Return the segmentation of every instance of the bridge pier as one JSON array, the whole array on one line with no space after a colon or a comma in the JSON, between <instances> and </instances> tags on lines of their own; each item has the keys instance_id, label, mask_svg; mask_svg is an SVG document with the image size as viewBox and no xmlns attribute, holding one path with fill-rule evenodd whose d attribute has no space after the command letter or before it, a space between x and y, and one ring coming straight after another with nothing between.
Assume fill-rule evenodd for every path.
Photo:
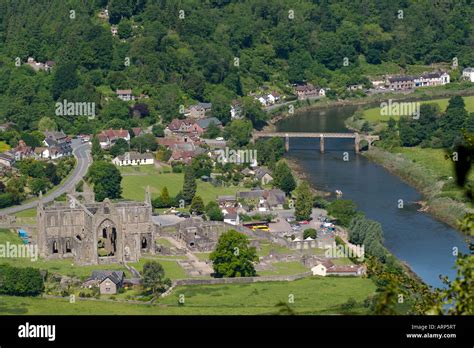
<instances>
[{"instance_id":1,"label":"bridge pier","mask_svg":"<svg viewBox=\"0 0 474 348\"><path fill-rule=\"evenodd\" d=\"M355 133L354 144L355 153L359 153L360 149L360 137L358 133Z\"/></svg>"},{"instance_id":2,"label":"bridge pier","mask_svg":"<svg viewBox=\"0 0 474 348\"><path fill-rule=\"evenodd\" d=\"M320 136L320 153L324 153L325 149L324 139L324 135L322 133Z\"/></svg>"},{"instance_id":3,"label":"bridge pier","mask_svg":"<svg viewBox=\"0 0 474 348\"><path fill-rule=\"evenodd\" d=\"M290 145L289 140L289 135L287 134L285 134L285 151L288 152L289 150Z\"/></svg>"}]
</instances>

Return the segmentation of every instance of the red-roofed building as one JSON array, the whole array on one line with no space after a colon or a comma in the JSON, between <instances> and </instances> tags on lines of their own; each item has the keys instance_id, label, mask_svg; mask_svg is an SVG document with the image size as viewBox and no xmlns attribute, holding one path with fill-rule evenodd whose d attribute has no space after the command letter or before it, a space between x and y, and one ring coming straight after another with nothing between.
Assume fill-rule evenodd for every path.
<instances>
[{"instance_id":1,"label":"red-roofed building","mask_svg":"<svg viewBox=\"0 0 474 348\"><path fill-rule=\"evenodd\" d=\"M100 134L99 132L98 137L101 147L104 149L109 148L115 144L115 142L119 139L123 139L127 141L128 143L130 140L130 135L128 131L123 129L117 130L109 129L107 130L103 130Z\"/></svg>"}]
</instances>

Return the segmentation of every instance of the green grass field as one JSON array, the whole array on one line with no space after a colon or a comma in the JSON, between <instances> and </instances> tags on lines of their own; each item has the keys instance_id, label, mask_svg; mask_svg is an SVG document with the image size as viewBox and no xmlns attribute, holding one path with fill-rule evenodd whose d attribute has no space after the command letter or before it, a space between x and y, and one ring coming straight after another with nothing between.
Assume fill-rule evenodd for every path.
<instances>
[{"instance_id":1,"label":"green grass field","mask_svg":"<svg viewBox=\"0 0 474 348\"><path fill-rule=\"evenodd\" d=\"M298 314L334 314L345 313L340 307L351 296L359 303L350 313L365 314L369 311L359 304L368 296L374 294L376 288L373 282L366 278L322 277L311 277L292 282L269 282L249 284L238 284L177 287L170 295L157 301L153 305L98 301L88 301L76 299L76 303L69 303L68 299L46 298L28 298L4 296L0 296L0 315L13 315L17 314L40 315L54 314L67 315L102 315L106 314L139 315L238 315L275 314L280 310L276 305L280 302L287 303L290 296L294 297L294 303L288 306ZM178 305L178 299L180 295L184 295L185 305Z\"/></svg>"},{"instance_id":2,"label":"green grass field","mask_svg":"<svg viewBox=\"0 0 474 348\"><path fill-rule=\"evenodd\" d=\"M4 142L2 141L0 141L0 153L6 151L8 151L10 148L10 146Z\"/></svg>"},{"instance_id":3,"label":"green grass field","mask_svg":"<svg viewBox=\"0 0 474 348\"><path fill-rule=\"evenodd\" d=\"M451 160L446 160L444 156L446 153L444 149L438 149L415 147L404 147L400 148L395 148L392 152L396 153L400 153L411 160L417 163L435 173L438 177L445 176L447 177L452 176L454 177L454 168L453 164ZM471 177L473 174L471 172Z\"/></svg>"},{"instance_id":4,"label":"green grass field","mask_svg":"<svg viewBox=\"0 0 474 348\"><path fill-rule=\"evenodd\" d=\"M310 271L309 270L309 269L305 267L299 262L293 261L295 262L276 262L272 264L272 265L274 269L270 270L259 271L258 274L262 276L273 275L289 275L302 273Z\"/></svg>"},{"instance_id":5,"label":"green grass field","mask_svg":"<svg viewBox=\"0 0 474 348\"><path fill-rule=\"evenodd\" d=\"M176 195L183 187L184 173L168 173L162 174L152 166L144 166L136 168L120 168L123 174L122 184L123 192L122 196L126 199L141 201L144 199L145 190L148 185L153 197L160 195L161 191L164 187L168 187L168 191L171 196ZM243 191L247 189L239 187L216 187L206 182L200 180L196 180L197 184L197 195L201 196L205 203L216 199L220 195L234 195L238 190Z\"/></svg>"},{"instance_id":6,"label":"green grass field","mask_svg":"<svg viewBox=\"0 0 474 348\"><path fill-rule=\"evenodd\" d=\"M142 273L144 262L152 260L159 262L163 267L165 271L165 276L171 279L181 279L188 278L183 268L175 261L162 260L159 258L145 257L147 258L141 258L139 262L135 263L128 263L134 267L140 272Z\"/></svg>"},{"instance_id":7,"label":"green grass field","mask_svg":"<svg viewBox=\"0 0 474 348\"><path fill-rule=\"evenodd\" d=\"M391 117L380 115L380 107L376 107L365 110L363 113L365 119L370 122L386 122ZM448 105L449 98L445 98L441 99L437 99L419 102L422 104L435 103L439 105L441 111L445 111ZM464 101L466 105L466 110L469 112L474 112L474 96L470 96L466 97L463 97ZM399 116L390 116L397 120L398 120Z\"/></svg>"}]
</instances>

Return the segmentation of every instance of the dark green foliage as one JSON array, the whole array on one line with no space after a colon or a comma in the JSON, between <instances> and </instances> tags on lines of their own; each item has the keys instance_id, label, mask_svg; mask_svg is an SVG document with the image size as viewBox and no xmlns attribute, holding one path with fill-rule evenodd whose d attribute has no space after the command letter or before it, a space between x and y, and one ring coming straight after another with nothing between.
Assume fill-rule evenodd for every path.
<instances>
[{"instance_id":1,"label":"dark green foliage","mask_svg":"<svg viewBox=\"0 0 474 348\"><path fill-rule=\"evenodd\" d=\"M260 139L255 143L254 148L256 149L257 153L258 162L270 168L273 168L277 162L281 159L285 151L284 142L282 138L273 138L269 139Z\"/></svg>"},{"instance_id":2,"label":"dark green foliage","mask_svg":"<svg viewBox=\"0 0 474 348\"><path fill-rule=\"evenodd\" d=\"M121 183L122 177L120 171L112 163L104 161L95 161L89 168L86 177L88 182L92 183L95 186L93 187L96 201L103 201L105 198L114 199L120 198L122 192Z\"/></svg>"},{"instance_id":3,"label":"dark green foliage","mask_svg":"<svg viewBox=\"0 0 474 348\"><path fill-rule=\"evenodd\" d=\"M383 232L380 223L372 220L369 220L362 216L357 216L350 221L349 230L349 241L354 244L363 245L367 254L376 257L380 262L385 262L388 256L388 252L383 245Z\"/></svg>"},{"instance_id":4,"label":"dark green foliage","mask_svg":"<svg viewBox=\"0 0 474 348\"><path fill-rule=\"evenodd\" d=\"M277 187L284 191L287 195L291 193L296 187L296 182L290 169L285 161L279 161L276 165L273 174L273 184Z\"/></svg>"},{"instance_id":5,"label":"dark green foliage","mask_svg":"<svg viewBox=\"0 0 474 348\"><path fill-rule=\"evenodd\" d=\"M211 159L207 154L204 153L199 155L192 159L191 166L193 168L194 174L196 178L200 178L202 176L209 176L213 168L213 163Z\"/></svg>"},{"instance_id":6,"label":"dark green foliage","mask_svg":"<svg viewBox=\"0 0 474 348\"><path fill-rule=\"evenodd\" d=\"M39 270L39 269L29 267L21 268L14 267L4 264L6 265L0 265L0 294L19 296L36 296L41 294L44 290L43 278Z\"/></svg>"},{"instance_id":7,"label":"dark green foliage","mask_svg":"<svg viewBox=\"0 0 474 348\"><path fill-rule=\"evenodd\" d=\"M151 291L152 294L162 293L172 285L170 279L165 277L165 272L163 266L159 262L155 261L146 261L143 267L142 276L142 285L144 289Z\"/></svg>"},{"instance_id":8,"label":"dark green foliage","mask_svg":"<svg viewBox=\"0 0 474 348\"><path fill-rule=\"evenodd\" d=\"M115 143L110 149L110 154L114 157L121 155L128 151L129 147L129 145L127 141L125 139L119 138Z\"/></svg>"},{"instance_id":9,"label":"dark green foliage","mask_svg":"<svg viewBox=\"0 0 474 348\"><path fill-rule=\"evenodd\" d=\"M200 215L204 213L204 203L201 197L196 195L196 196L193 197L190 207L190 213L197 214L195 215Z\"/></svg>"},{"instance_id":10,"label":"dark green foliage","mask_svg":"<svg viewBox=\"0 0 474 348\"><path fill-rule=\"evenodd\" d=\"M256 272L253 264L258 261L258 258L255 247L250 247L250 243L248 237L234 230L229 230L220 236L215 250L210 254L209 259L213 262L214 276L218 278L225 277L240 277L255 276Z\"/></svg>"},{"instance_id":11,"label":"dark green foliage","mask_svg":"<svg viewBox=\"0 0 474 348\"><path fill-rule=\"evenodd\" d=\"M140 135L142 136L132 138L130 142L130 147L134 150L139 151L137 152L143 153L147 152L147 150L151 151L155 151L158 147L158 143L157 143L154 135L152 134L146 134L144 135Z\"/></svg>"},{"instance_id":12,"label":"dark green foliage","mask_svg":"<svg viewBox=\"0 0 474 348\"><path fill-rule=\"evenodd\" d=\"M313 198L309 184L305 180L297 187L296 192L295 215L296 220L300 221L303 220L310 220L313 204Z\"/></svg>"},{"instance_id":13,"label":"dark green foliage","mask_svg":"<svg viewBox=\"0 0 474 348\"><path fill-rule=\"evenodd\" d=\"M206 205L205 212L210 221L223 221L224 216L219 206L216 202L212 201Z\"/></svg>"},{"instance_id":14,"label":"dark green foliage","mask_svg":"<svg viewBox=\"0 0 474 348\"><path fill-rule=\"evenodd\" d=\"M330 203L328 207L328 214L336 218L341 225L347 227L351 221L357 214L356 205L353 201L349 200L338 199Z\"/></svg>"},{"instance_id":15,"label":"dark green foliage","mask_svg":"<svg viewBox=\"0 0 474 348\"><path fill-rule=\"evenodd\" d=\"M404 67L408 64L429 64L458 58L460 66L474 66L471 29L472 6L464 0L452 6L433 5L429 2L383 2L342 0L338 2L304 0L290 5L296 18L288 19L288 3L284 1L187 1L181 4L172 1L104 0L74 2L75 20L69 19L70 1L52 0L45 2L10 2L0 5L0 64L1 118L16 122L21 130L34 128L41 117L53 114L54 100L61 97L90 99L96 96L98 119L90 124L89 134L114 118L126 120L128 115L120 113L108 119L107 104L115 100L104 91L130 88L150 95L150 116L140 118L141 125L148 126L161 119L165 124L180 115L180 105L186 106L195 101L209 101L213 103L212 113L225 124L229 122L230 102L264 85L275 86L284 91L289 83L308 81L316 85L332 86L327 98L333 99L346 96L345 86L363 82L364 69L359 67L359 57L371 64L394 63ZM15 56L23 62L30 56L41 62L52 60L57 63L51 74L33 72L31 68L13 66ZM265 123L265 115L250 97L244 115L257 129ZM64 131L84 130L87 123L54 118ZM109 23L97 18L98 11L106 7L109 11ZM109 24L117 24L119 36L112 39ZM399 9L405 11L403 20L396 18ZM185 11L185 20L178 18L180 8ZM124 65L125 57L130 57L130 66ZM234 57L241 59L238 67L234 65ZM344 57L350 63L344 67Z\"/></svg>"},{"instance_id":16,"label":"dark green foliage","mask_svg":"<svg viewBox=\"0 0 474 348\"><path fill-rule=\"evenodd\" d=\"M309 237L313 239L316 239L317 237L317 233L316 229L312 228L308 228L310 229L305 229L303 233L303 238L305 239Z\"/></svg>"},{"instance_id":17,"label":"dark green foliage","mask_svg":"<svg viewBox=\"0 0 474 348\"><path fill-rule=\"evenodd\" d=\"M190 204L193 199L195 195L197 187L194 171L192 167L185 167L184 173L184 177L183 190L182 192L185 203Z\"/></svg>"}]
</instances>

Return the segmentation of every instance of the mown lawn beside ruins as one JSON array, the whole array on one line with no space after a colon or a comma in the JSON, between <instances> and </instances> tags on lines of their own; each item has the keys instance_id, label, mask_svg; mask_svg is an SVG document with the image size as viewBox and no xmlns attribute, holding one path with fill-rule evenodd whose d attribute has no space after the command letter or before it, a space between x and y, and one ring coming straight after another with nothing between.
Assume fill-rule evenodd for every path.
<instances>
[{"instance_id":1,"label":"mown lawn beside ruins","mask_svg":"<svg viewBox=\"0 0 474 348\"><path fill-rule=\"evenodd\" d=\"M178 287L168 296L157 301L152 305L98 300L86 300L76 299L76 303L70 303L67 298L28 298L5 296L0 296L0 315L16 315L21 314L38 315L57 314L94 315L107 314L140 315L218 315L277 314L281 311L282 315L292 312L299 314L331 314L338 313L367 314L371 311L363 305L364 299L374 294L376 287L370 279L364 278L322 277L312 277L290 282L270 282L249 284L203 285ZM178 304L180 294L184 296L184 304ZM355 304L350 305L346 304L351 297L355 300ZM290 298L294 299L294 303L289 303Z\"/></svg>"},{"instance_id":2,"label":"mown lawn beside ruins","mask_svg":"<svg viewBox=\"0 0 474 348\"><path fill-rule=\"evenodd\" d=\"M149 186L153 197L160 195L162 188L167 187L170 195L175 196L178 192L182 190L184 179L184 173L163 173L152 166L143 166L130 169L121 169L122 175L122 194L123 198L138 201L142 201L144 198L146 187ZM213 201L220 195L234 195L238 191L244 191L249 190L242 187L233 186L229 187L218 187L214 186L208 182L204 182L200 180L196 180L197 186L197 195L201 196L205 203Z\"/></svg>"}]
</instances>

